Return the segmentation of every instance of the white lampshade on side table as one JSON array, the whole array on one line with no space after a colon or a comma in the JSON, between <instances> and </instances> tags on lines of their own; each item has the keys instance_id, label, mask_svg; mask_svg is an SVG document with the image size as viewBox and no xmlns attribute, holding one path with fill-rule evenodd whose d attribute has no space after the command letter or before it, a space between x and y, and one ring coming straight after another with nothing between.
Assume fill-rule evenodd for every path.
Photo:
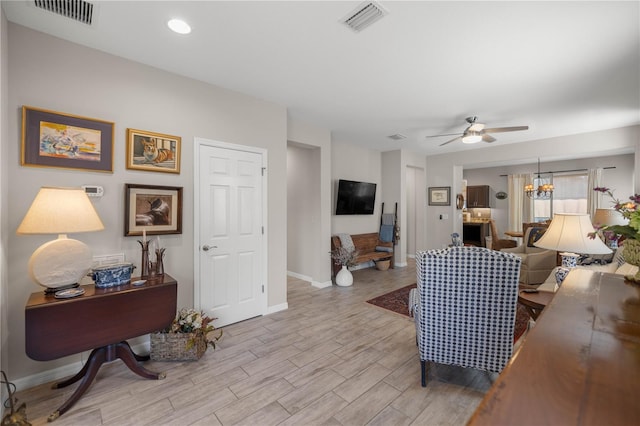
<instances>
[{"instance_id":1,"label":"white lampshade on side table","mask_svg":"<svg viewBox=\"0 0 640 426\"><path fill-rule=\"evenodd\" d=\"M17 235L38 234L59 234L58 239L47 242L34 251L28 265L30 277L38 284L47 288L46 293L52 293L63 288L76 287L81 279L87 274L92 264L92 254L90 248L83 242L68 238L66 234L104 230L104 226L90 200L82 188L65 188L43 187L39 191L17 230Z\"/></svg>"},{"instance_id":2,"label":"white lampshade on side table","mask_svg":"<svg viewBox=\"0 0 640 426\"><path fill-rule=\"evenodd\" d=\"M562 266L556 270L556 280L558 287L570 270L576 266L576 261L580 254L608 254L612 252L602 241L600 238L590 238L589 235L595 233L589 214L575 214L563 213L561 214L555 214L553 219L547 230L539 240L533 244L540 248L559 251L562 258Z\"/></svg>"}]
</instances>

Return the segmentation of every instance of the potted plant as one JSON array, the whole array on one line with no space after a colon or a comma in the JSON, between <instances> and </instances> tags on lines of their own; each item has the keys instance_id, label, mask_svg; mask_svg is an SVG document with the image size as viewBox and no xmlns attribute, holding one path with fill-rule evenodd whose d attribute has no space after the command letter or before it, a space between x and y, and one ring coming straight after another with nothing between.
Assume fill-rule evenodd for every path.
<instances>
[{"instance_id":1,"label":"potted plant","mask_svg":"<svg viewBox=\"0 0 640 426\"><path fill-rule=\"evenodd\" d=\"M357 251L345 249L344 247L338 247L330 252L332 258L335 264L342 266L341 270L336 274L336 284L339 286L351 286L353 283L353 276L347 267L356 266Z\"/></svg>"},{"instance_id":2,"label":"potted plant","mask_svg":"<svg viewBox=\"0 0 640 426\"><path fill-rule=\"evenodd\" d=\"M205 315L204 312L188 308L183 308L177 314L175 318L167 328L159 332L151 333L151 359L155 361L185 361L198 360L205 352L210 345L214 350L217 342L221 337L224 331L220 330L216 337L213 334L216 329L212 323L216 318L212 318Z\"/></svg>"}]
</instances>

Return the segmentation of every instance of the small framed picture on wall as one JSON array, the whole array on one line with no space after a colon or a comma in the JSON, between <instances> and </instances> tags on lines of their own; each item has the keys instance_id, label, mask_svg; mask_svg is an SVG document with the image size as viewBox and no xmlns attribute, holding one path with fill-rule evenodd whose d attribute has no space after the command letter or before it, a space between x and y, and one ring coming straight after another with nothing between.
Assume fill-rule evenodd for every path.
<instances>
[{"instance_id":1,"label":"small framed picture on wall","mask_svg":"<svg viewBox=\"0 0 640 426\"><path fill-rule=\"evenodd\" d=\"M428 205L433 206L450 206L451 201L450 192L450 187L428 187Z\"/></svg>"}]
</instances>

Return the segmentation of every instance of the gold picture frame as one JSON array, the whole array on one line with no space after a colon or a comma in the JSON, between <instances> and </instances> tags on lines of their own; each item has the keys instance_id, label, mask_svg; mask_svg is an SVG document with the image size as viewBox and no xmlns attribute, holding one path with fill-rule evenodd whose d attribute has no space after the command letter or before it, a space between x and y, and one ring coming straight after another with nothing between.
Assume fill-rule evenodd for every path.
<instances>
[{"instance_id":1,"label":"gold picture frame","mask_svg":"<svg viewBox=\"0 0 640 426\"><path fill-rule=\"evenodd\" d=\"M147 235L182 234L182 199L183 187L130 184L125 184L125 223L124 236L136 236L143 235L143 231Z\"/></svg>"},{"instance_id":2,"label":"gold picture frame","mask_svg":"<svg viewBox=\"0 0 640 426\"><path fill-rule=\"evenodd\" d=\"M21 166L48 167L103 172L113 172L114 134L114 123L107 121L31 107L22 106L22 115Z\"/></svg>"},{"instance_id":3,"label":"gold picture frame","mask_svg":"<svg viewBox=\"0 0 640 426\"><path fill-rule=\"evenodd\" d=\"M126 169L180 174L181 147L181 137L147 131L128 128L126 136L127 140Z\"/></svg>"}]
</instances>

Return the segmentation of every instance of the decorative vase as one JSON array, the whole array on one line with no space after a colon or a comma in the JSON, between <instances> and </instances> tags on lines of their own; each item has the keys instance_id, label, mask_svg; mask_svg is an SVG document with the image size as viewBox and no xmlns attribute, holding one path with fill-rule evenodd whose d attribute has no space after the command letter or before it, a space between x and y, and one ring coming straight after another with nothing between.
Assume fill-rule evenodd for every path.
<instances>
[{"instance_id":1,"label":"decorative vase","mask_svg":"<svg viewBox=\"0 0 640 426\"><path fill-rule=\"evenodd\" d=\"M626 239L623 244L623 256L626 262L636 266L640 266L640 241L631 239ZM625 279L632 282L636 284L640 284L640 270L634 275L625 275Z\"/></svg>"},{"instance_id":2,"label":"decorative vase","mask_svg":"<svg viewBox=\"0 0 640 426\"><path fill-rule=\"evenodd\" d=\"M346 266L347 265L342 265L342 267L340 271L336 274L336 284L339 286L351 286L353 283L353 276Z\"/></svg>"}]
</instances>

